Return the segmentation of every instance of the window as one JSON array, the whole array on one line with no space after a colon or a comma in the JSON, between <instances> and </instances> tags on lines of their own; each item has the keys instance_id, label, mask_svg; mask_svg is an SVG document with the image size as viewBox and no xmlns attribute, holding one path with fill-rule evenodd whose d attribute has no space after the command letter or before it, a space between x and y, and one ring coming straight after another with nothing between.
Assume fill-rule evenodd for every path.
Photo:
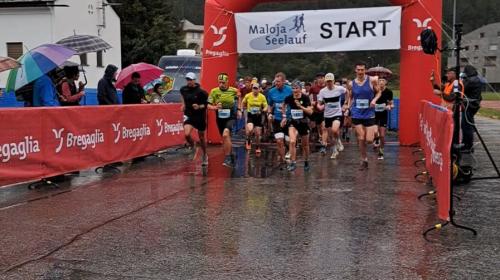
<instances>
[{"instance_id":1,"label":"window","mask_svg":"<svg viewBox=\"0 0 500 280\"><path fill-rule=\"evenodd\" d=\"M191 33L191 37L192 39L196 39L196 33L192 32L194 33Z\"/></svg>"},{"instance_id":2,"label":"window","mask_svg":"<svg viewBox=\"0 0 500 280\"><path fill-rule=\"evenodd\" d=\"M475 64L479 63L479 57L474 57L473 60L474 65Z\"/></svg>"},{"instance_id":3,"label":"window","mask_svg":"<svg viewBox=\"0 0 500 280\"><path fill-rule=\"evenodd\" d=\"M469 46L465 46L464 49L467 51L469 51L470 47L469 49Z\"/></svg>"},{"instance_id":4,"label":"window","mask_svg":"<svg viewBox=\"0 0 500 280\"><path fill-rule=\"evenodd\" d=\"M462 64L468 64L468 59L466 58L462 58L460 59L461 63Z\"/></svg>"},{"instance_id":5,"label":"window","mask_svg":"<svg viewBox=\"0 0 500 280\"><path fill-rule=\"evenodd\" d=\"M99 67L104 67L103 64L103 51L98 51L97 54L97 62L96 66Z\"/></svg>"},{"instance_id":6,"label":"window","mask_svg":"<svg viewBox=\"0 0 500 280\"><path fill-rule=\"evenodd\" d=\"M80 61L82 66L89 66L88 63L87 59L87 55L86 53L84 54L80 54Z\"/></svg>"},{"instance_id":7,"label":"window","mask_svg":"<svg viewBox=\"0 0 500 280\"><path fill-rule=\"evenodd\" d=\"M11 42L7 43L7 56L12 58L17 59L23 55L23 43L21 42Z\"/></svg>"},{"instance_id":8,"label":"window","mask_svg":"<svg viewBox=\"0 0 500 280\"><path fill-rule=\"evenodd\" d=\"M485 33L483 32L480 33L480 38L484 38L485 37Z\"/></svg>"},{"instance_id":9,"label":"window","mask_svg":"<svg viewBox=\"0 0 500 280\"><path fill-rule=\"evenodd\" d=\"M496 62L497 56L487 56L485 57L485 61L484 65L487 66L496 66Z\"/></svg>"},{"instance_id":10,"label":"window","mask_svg":"<svg viewBox=\"0 0 500 280\"><path fill-rule=\"evenodd\" d=\"M500 31L498 31L497 34L498 37L500 37Z\"/></svg>"},{"instance_id":11,"label":"window","mask_svg":"<svg viewBox=\"0 0 500 280\"><path fill-rule=\"evenodd\" d=\"M486 77L487 72L486 68L482 68L482 72L481 70L482 74L483 75L481 76Z\"/></svg>"},{"instance_id":12,"label":"window","mask_svg":"<svg viewBox=\"0 0 500 280\"><path fill-rule=\"evenodd\" d=\"M479 46L477 45L475 45L474 48L474 50L479 50Z\"/></svg>"},{"instance_id":13,"label":"window","mask_svg":"<svg viewBox=\"0 0 500 280\"><path fill-rule=\"evenodd\" d=\"M490 45L489 48L490 51L497 51L498 49L498 45Z\"/></svg>"}]
</instances>

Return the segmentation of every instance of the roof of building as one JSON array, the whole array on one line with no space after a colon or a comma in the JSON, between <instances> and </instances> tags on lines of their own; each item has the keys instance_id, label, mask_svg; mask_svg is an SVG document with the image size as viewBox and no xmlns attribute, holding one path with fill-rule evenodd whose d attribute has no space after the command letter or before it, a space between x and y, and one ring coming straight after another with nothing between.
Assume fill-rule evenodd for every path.
<instances>
[{"instance_id":1,"label":"roof of building","mask_svg":"<svg viewBox=\"0 0 500 280\"><path fill-rule=\"evenodd\" d=\"M196 25L189 21L190 20L184 19L181 21L182 27L182 31L193 31L204 32L204 26L202 25Z\"/></svg>"},{"instance_id":2,"label":"roof of building","mask_svg":"<svg viewBox=\"0 0 500 280\"><path fill-rule=\"evenodd\" d=\"M0 7L39 7L52 6L56 0L0 0Z\"/></svg>"}]
</instances>

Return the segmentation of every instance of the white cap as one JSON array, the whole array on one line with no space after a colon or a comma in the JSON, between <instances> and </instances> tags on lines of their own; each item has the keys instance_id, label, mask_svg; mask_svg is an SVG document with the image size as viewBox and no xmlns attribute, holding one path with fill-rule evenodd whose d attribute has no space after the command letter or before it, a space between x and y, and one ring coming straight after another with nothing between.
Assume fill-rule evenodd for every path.
<instances>
[{"instance_id":1,"label":"white cap","mask_svg":"<svg viewBox=\"0 0 500 280\"><path fill-rule=\"evenodd\" d=\"M327 73L325 76L325 81L335 81L335 77L333 73Z\"/></svg>"},{"instance_id":2,"label":"white cap","mask_svg":"<svg viewBox=\"0 0 500 280\"><path fill-rule=\"evenodd\" d=\"M186 74L185 78L188 79L192 80L196 80L196 74L192 72L190 72Z\"/></svg>"}]
</instances>

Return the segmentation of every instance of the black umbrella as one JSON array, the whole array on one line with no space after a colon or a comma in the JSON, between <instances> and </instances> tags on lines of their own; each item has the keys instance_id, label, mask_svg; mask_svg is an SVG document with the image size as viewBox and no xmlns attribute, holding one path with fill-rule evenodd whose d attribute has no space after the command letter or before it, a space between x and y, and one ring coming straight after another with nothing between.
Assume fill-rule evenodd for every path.
<instances>
[{"instance_id":1,"label":"black umbrella","mask_svg":"<svg viewBox=\"0 0 500 280\"><path fill-rule=\"evenodd\" d=\"M101 38L97 36L87 35L74 35L60 40L56 43L70 48L71 48L77 51L78 54L82 54L101 51L106 50L113 47Z\"/></svg>"},{"instance_id":2,"label":"black umbrella","mask_svg":"<svg viewBox=\"0 0 500 280\"><path fill-rule=\"evenodd\" d=\"M366 73L371 76L377 76L381 77L388 78L392 76L392 71L391 71L388 69L379 65L380 66L374 67L373 67L367 70Z\"/></svg>"}]
</instances>

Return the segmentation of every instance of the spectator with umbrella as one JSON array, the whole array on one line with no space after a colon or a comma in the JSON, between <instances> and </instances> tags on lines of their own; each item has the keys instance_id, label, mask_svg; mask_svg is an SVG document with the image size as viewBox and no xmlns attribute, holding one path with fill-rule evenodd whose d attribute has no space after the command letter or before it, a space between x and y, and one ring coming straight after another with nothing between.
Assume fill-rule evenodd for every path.
<instances>
[{"instance_id":1,"label":"spectator with umbrella","mask_svg":"<svg viewBox=\"0 0 500 280\"><path fill-rule=\"evenodd\" d=\"M141 76L138 72L134 72L131 76L131 81L128 83L123 92L123 104L142 104L147 103L146 99L145 98L145 92L142 86L141 85Z\"/></svg>"},{"instance_id":2,"label":"spectator with umbrella","mask_svg":"<svg viewBox=\"0 0 500 280\"><path fill-rule=\"evenodd\" d=\"M61 99L60 102L62 106L78 106L81 99L85 95L84 88L84 83L80 81L78 87L76 86L76 82L79 78L79 69L78 65L70 66L69 65L64 67L65 78L58 84L58 90L61 95Z\"/></svg>"},{"instance_id":3,"label":"spectator with umbrella","mask_svg":"<svg viewBox=\"0 0 500 280\"><path fill-rule=\"evenodd\" d=\"M32 82L35 81L33 89L33 106L59 106L58 96L53 82L47 74L61 65L68 59L75 54L74 50L59 45L49 44L44 44L29 51L21 57L18 61L21 65L19 68L11 70L7 82L7 91L15 91Z\"/></svg>"},{"instance_id":4,"label":"spectator with umbrella","mask_svg":"<svg viewBox=\"0 0 500 280\"><path fill-rule=\"evenodd\" d=\"M9 57L4 57L0 56L0 72L7 71L7 70L14 69L20 67L20 64L16 60ZM2 91L0 88L0 96L2 96Z\"/></svg>"},{"instance_id":5,"label":"spectator with umbrella","mask_svg":"<svg viewBox=\"0 0 500 280\"><path fill-rule=\"evenodd\" d=\"M119 101L116 89L114 83L116 81L116 77L118 69L115 65L109 64L106 68L103 76L98 83L97 94L99 105L114 105L119 104Z\"/></svg>"}]
</instances>

